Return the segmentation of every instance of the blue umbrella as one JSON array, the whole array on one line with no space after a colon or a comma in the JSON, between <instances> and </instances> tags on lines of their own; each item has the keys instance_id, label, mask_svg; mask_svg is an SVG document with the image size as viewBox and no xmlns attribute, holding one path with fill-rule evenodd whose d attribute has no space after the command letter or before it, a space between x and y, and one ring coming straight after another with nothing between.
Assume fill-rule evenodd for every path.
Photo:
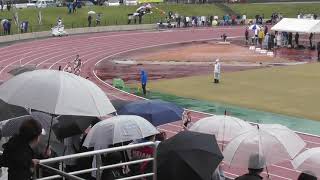
<instances>
[{"instance_id":1,"label":"blue umbrella","mask_svg":"<svg viewBox=\"0 0 320 180\"><path fill-rule=\"evenodd\" d=\"M140 116L146 119L152 124L155 126L157 126L168 123L180 120L182 119L182 114L184 110L181 108L172 103L167 102L159 100L144 100L142 101L138 101L130 103L122 107L118 112L119 115L135 115Z\"/></svg>"}]
</instances>

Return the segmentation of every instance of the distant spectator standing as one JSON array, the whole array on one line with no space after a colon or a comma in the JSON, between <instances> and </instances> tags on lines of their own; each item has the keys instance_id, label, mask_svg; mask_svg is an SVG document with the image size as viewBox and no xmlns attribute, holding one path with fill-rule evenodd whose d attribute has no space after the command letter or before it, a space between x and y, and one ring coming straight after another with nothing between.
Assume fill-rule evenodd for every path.
<instances>
[{"instance_id":1,"label":"distant spectator standing","mask_svg":"<svg viewBox=\"0 0 320 180\"><path fill-rule=\"evenodd\" d=\"M8 167L8 180L30 180L33 174L32 170L34 170L40 160L34 159L35 155L33 149L36 148L40 140L40 136L42 132L42 126L38 121L31 119L32 120L27 120L22 123L20 127L18 135L13 136L7 143L3 145L4 150L2 155L4 167Z\"/></svg>"},{"instance_id":2,"label":"distant spectator standing","mask_svg":"<svg viewBox=\"0 0 320 180\"><path fill-rule=\"evenodd\" d=\"M258 34L258 39L260 47L262 48L262 43L264 39L265 36L264 31L265 30L261 29Z\"/></svg>"},{"instance_id":3,"label":"distant spectator standing","mask_svg":"<svg viewBox=\"0 0 320 180\"><path fill-rule=\"evenodd\" d=\"M10 11L11 7L11 2L9 1L7 1L7 10Z\"/></svg>"},{"instance_id":4,"label":"distant spectator standing","mask_svg":"<svg viewBox=\"0 0 320 180\"><path fill-rule=\"evenodd\" d=\"M320 61L320 40L317 44L317 51L318 57L318 61Z\"/></svg>"},{"instance_id":5,"label":"distant spectator standing","mask_svg":"<svg viewBox=\"0 0 320 180\"><path fill-rule=\"evenodd\" d=\"M77 0L74 0L72 6L73 13L77 12L76 11L77 5Z\"/></svg>"},{"instance_id":6,"label":"distant spectator standing","mask_svg":"<svg viewBox=\"0 0 320 180\"><path fill-rule=\"evenodd\" d=\"M3 0L0 0L1 11L3 11L4 4Z\"/></svg>"},{"instance_id":7,"label":"distant spectator standing","mask_svg":"<svg viewBox=\"0 0 320 180\"><path fill-rule=\"evenodd\" d=\"M143 92L144 95L146 95L146 89L148 78L147 72L143 70L141 70L140 75L140 79Z\"/></svg>"},{"instance_id":8,"label":"distant spectator standing","mask_svg":"<svg viewBox=\"0 0 320 180\"><path fill-rule=\"evenodd\" d=\"M219 59L216 59L214 66L214 83L219 83L221 70L221 66L219 62Z\"/></svg>"},{"instance_id":9,"label":"distant spectator standing","mask_svg":"<svg viewBox=\"0 0 320 180\"><path fill-rule=\"evenodd\" d=\"M312 41L313 37L313 33L310 33L309 38L310 49L314 48L313 47Z\"/></svg>"},{"instance_id":10,"label":"distant spectator standing","mask_svg":"<svg viewBox=\"0 0 320 180\"><path fill-rule=\"evenodd\" d=\"M295 40L296 46L298 49L299 45L299 34L298 31L295 35Z\"/></svg>"},{"instance_id":11,"label":"distant spectator standing","mask_svg":"<svg viewBox=\"0 0 320 180\"><path fill-rule=\"evenodd\" d=\"M249 39L249 33L248 26L245 31L245 37L246 45L248 45Z\"/></svg>"},{"instance_id":12,"label":"distant spectator standing","mask_svg":"<svg viewBox=\"0 0 320 180\"><path fill-rule=\"evenodd\" d=\"M293 47L292 40L293 35L291 31L288 35L288 44L290 47L291 49Z\"/></svg>"},{"instance_id":13,"label":"distant spectator standing","mask_svg":"<svg viewBox=\"0 0 320 180\"><path fill-rule=\"evenodd\" d=\"M73 8L73 4L70 2L70 4L69 2L67 6L68 10L68 14L71 14Z\"/></svg>"},{"instance_id":14,"label":"distant spectator standing","mask_svg":"<svg viewBox=\"0 0 320 180\"><path fill-rule=\"evenodd\" d=\"M91 27L92 20L92 16L90 14L88 17L88 27Z\"/></svg>"},{"instance_id":15,"label":"distant spectator standing","mask_svg":"<svg viewBox=\"0 0 320 180\"><path fill-rule=\"evenodd\" d=\"M96 25L100 25L101 23L101 13L98 13L96 17Z\"/></svg>"}]
</instances>

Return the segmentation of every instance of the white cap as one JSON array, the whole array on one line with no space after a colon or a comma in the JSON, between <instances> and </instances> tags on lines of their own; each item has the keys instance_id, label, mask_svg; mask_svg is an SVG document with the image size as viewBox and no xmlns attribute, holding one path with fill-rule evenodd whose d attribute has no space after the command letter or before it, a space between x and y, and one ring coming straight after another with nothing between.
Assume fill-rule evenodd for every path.
<instances>
[{"instance_id":1,"label":"white cap","mask_svg":"<svg viewBox=\"0 0 320 180\"><path fill-rule=\"evenodd\" d=\"M258 154L252 154L251 156L250 154L248 168L251 169L261 169L265 168L266 164L266 160L265 159L262 155Z\"/></svg>"},{"instance_id":2,"label":"white cap","mask_svg":"<svg viewBox=\"0 0 320 180\"><path fill-rule=\"evenodd\" d=\"M46 135L46 133L45 129L42 128L41 135Z\"/></svg>"},{"instance_id":3,"label":"white cap","mask_svg":"<svg viewBox=\"0 0 320 180\"><path fill-rule=\"evenodd\" d=\"M219 59L216 59L216 62L219 62Z\"/></svg>"}]
</instances>

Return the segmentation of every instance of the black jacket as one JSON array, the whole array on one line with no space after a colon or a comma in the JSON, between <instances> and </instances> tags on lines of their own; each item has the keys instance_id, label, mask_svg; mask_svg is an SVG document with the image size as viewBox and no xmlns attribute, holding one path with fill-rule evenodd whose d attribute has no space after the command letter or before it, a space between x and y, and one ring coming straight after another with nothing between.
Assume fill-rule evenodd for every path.
<instances>
[{"instance_id":1,"label":"black jacket","mask_svg":"<svg viewBox=\"0 0 320 180\"><path fill-rule=\"evenodd\" d=\"M260 175L256 174L252 174L248 173L249 174L246 174L236 178L235 180L262 180L263 179Z\"/></svg>"},{"instance_id":2,"label":"black jacket","mask_svg":"<svg viewBox=\"0 0 320 180\"><path fill-rule=\"evenodd\" d=\"M2 159L3 157L3 166L8 167L8 180L30 180L32 176L33 175L31 171L32 165L32 160L34 156L34 152L33 151L27 142L22 138L18 136L14 136L5 144L3 146L4 149Z\"/></svg>"}]
</instances>

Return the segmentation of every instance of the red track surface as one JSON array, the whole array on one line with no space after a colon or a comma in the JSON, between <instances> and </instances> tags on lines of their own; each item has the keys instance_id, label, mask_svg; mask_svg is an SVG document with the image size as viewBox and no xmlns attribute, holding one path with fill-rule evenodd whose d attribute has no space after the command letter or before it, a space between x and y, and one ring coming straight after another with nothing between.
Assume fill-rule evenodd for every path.
<instances>
[{"instance_id":1,"label":"red track surface","mask_svg":"<svg viewBox=\"0 0 320 180\"><path fill-rule=\"evenodd\" d=\"M108 94L109 98L113 99L136 100L138 97L122 92L113 88L99 79L95 74L95 67L98 62L124 52L135 50L148 47L175 43L193 41L213 39L219 39L222 33L227 33L228 37L243 36L243 28L239 27L233 28L200 29L193 32L189 30L168 31L160 32L145 32L141 31L129 32L114 32L91 34L81 35L59 38L51 38L43 40L37 40L28 42L18 43L5 47L0 48L2 56L0 58L0 80L4 81L11 77L7 72L13 68L20 65L27 65L36 64L38 68L58 69L59 66L65 67L67 62L74 60L76 54L80 54L81 58L85 64L82 73L82 77L88 77L102 88ZM295 171L289 161L268 167L272 179L296 179L299 172ZM158 127L162 130L166 131L170 137L181 130L180 122L175 123L168 124ZM320 146L320 137L308 135L298 134L307 142L307 148L317 147ZM233 178L246 172L246 168L234 168L224 167L227 176ZM208 114L197 112L192 113L193 119L195 121L203 117L208 116Z\"/></svg>"}]
</instances>

